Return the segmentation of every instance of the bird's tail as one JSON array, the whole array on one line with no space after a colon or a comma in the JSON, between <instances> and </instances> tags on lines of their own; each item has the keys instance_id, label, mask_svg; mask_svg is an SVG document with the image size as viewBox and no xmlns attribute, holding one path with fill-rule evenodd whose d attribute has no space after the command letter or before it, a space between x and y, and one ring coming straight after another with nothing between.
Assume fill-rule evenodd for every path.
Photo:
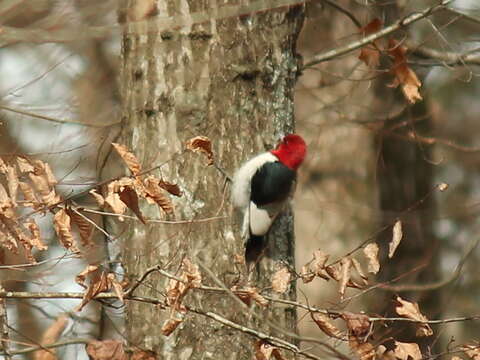
<instances>
[{"instance_id":1,"label":"bird's tail","mask_svg":"<svg viewBox=\"0 0 480 360\"><path fill-rule=\"evenodd\" d=\"M258 262L266 246L266 240L265 236L250 235L246 243L245 250L245 259L248 268L252 264L254 264Z\"/></svg>"}]
</instances>

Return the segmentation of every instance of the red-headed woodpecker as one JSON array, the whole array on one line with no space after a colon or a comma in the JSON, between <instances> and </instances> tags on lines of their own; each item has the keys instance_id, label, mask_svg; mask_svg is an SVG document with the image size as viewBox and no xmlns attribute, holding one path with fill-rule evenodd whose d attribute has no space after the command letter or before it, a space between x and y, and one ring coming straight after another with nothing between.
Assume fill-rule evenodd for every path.
<instances>
[{"instance_id":1,"label":"red-headed woodpecker","mask_svg":"<svg viewBox=\"0 0 480 360\"><path fill-rule=\"evenodd\" d=\"M306 145L301 136L294 134L289 134L284 137L275 150L263 153L256 156L244 163L236 173L233 179L232 190L232 204L243 211L242 237L246 240L245 256L247 264L258 261L266 245L264 239L274 221L283 209L294 190L297 170L304 160L306 153Z\"/></svg>"}]
</instances>

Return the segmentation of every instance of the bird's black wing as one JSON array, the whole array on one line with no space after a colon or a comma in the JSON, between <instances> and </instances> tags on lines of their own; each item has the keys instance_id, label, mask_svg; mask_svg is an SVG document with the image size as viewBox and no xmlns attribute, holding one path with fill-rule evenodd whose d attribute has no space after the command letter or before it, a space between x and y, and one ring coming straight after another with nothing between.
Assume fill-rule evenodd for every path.
<instances>
[{"instance_id":1,"label":"bird's black wing","mask_svg":"<svg viewBox=\"0 0 480 360\"><path fill-rule=\"evenodd\" d=\"M269 162L260 167L254 175L251 182L251 200L258 206L260 206L284 200L289 196L296 178L296 172L290 169L281 163L277 161L275 162Z\"/></svg>"}]
</instances>

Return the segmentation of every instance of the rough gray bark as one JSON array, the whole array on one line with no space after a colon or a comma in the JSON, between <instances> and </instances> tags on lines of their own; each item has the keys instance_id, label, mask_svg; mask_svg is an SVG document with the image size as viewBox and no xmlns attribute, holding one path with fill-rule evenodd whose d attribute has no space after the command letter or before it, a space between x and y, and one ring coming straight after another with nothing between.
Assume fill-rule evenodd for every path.
<instances>
[{"instance_id":1,"label":"rough gray bark","mask_svg":"<svg viewBox=\"0 0 480 360\"><path fill-rule=\"evenodd\" d=\"M138 278L148 267L159 264L166 270L176 273L183 258L187 257L207 268L228 287L244 280L243 268L234 265L234 254L243 254L243 245L239 235L240 225L233 222L228 192L224 188L224 177L212 166L208 166L202 156L184 151L185 140L197 135L208 136L212 141L217 164L231 174L239 164L253 154L273 146L282 134L293 130L293 91L297 69L295 42L303 20L303 6L286 7L209 22L161 32L154 28L155 14L188 16L195 11L215 12L216 2L183 1L171 2L158 1L150 13L151 27L131 22L123 38L122 50L123 128L118 141L133 149L144 169L165 163L155 174L180 186L185 194L176 201L175 219L201 219L219 216L225 218L204 222L176 225L129 223L122 228L111 225L110 230L118 236L116 242L122 245L122 261L130 278ZM180 327L168 337L160 335L160 329L169 312L148 304L129 302L127 309L127 339L131 345L155 351L159 358L172 359L228 358L233 359L250 359L254 348L252 338L200 316L189 313ZM232 321L268 330L267 318L292 333L296 329L295 312L289 308L272 306L256 310L265 320L258 325L227 295L210 294L197 291L187 297L186 303L198 308L218 313ZM288 214L280 219L271 237L270 258L263 259L257 284L260 288L269 282L270 276L278 267L281 259L293 264L293 248L292 215ZM163 298L167 280L154 272L135 293ZM135 1L129 1L119 18L129 21L136 12ZM146 205L142 209L146 217L157 218L164 216L159 209ZM204 284L216 285L215 281L203 270ZM293 285L288 297L295 298Z\"/></svg>"}]
</instances>

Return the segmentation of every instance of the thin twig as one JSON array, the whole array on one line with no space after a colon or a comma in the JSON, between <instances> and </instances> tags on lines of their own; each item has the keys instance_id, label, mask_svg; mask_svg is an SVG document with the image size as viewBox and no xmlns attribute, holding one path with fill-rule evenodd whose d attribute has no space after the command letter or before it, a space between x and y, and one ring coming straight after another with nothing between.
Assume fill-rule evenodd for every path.
<instances>
[{"instance_id":1,"label":"thin twig","mask_svg":"<svg viewBox=\"0 0 480 360\"><path fill-rule=\"evenodd\" d=\"M75 120L68 119L68 120L64 119L60 119L44 115L34 113L23 110L12 108L4 105L0 105L0 109L3 110L8 111L38 119L45 120L52 122L63 124L71 124L84 126L96 128L103 128L115 125L120 124L120 121L117 121L105 124L87 123Z\"/></svg>"}]
</instances>

